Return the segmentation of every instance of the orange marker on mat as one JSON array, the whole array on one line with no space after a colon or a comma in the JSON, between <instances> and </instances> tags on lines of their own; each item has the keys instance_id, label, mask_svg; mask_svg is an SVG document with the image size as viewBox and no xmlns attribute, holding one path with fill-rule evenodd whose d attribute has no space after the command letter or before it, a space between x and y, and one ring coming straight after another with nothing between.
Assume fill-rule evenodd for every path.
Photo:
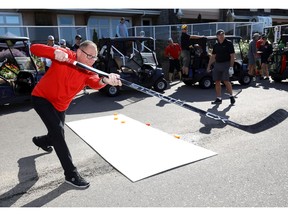
<instances>
[{"instance_id":1,"label":"orange marker on mat","mask_svg":"<svg viewBox=\"0 0 288 216\"><path fill-rule=\"evenodd\" d=\"M175 134L174 137L178 139L180 139L180 135Z\"/></svg>"},{"instance_id":2,"label":"orange marker on mat","mask_svg":"<svg viewBox=\"0 0 288 216\"><path fill-rule=\"evenodd\" d=\"M114 114L114 120L118 120L118 116L117 115L119 114L115 113Z\"/></svg>"}]
</instances>

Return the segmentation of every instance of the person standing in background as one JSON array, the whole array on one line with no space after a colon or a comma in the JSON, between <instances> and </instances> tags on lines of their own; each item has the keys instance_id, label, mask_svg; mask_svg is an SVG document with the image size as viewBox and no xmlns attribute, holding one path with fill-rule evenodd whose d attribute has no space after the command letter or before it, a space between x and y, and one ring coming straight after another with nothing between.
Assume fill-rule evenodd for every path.
<instances>
[{"instance_id":1,"label":"person standing in background","mask_svg":"<svg viewBox=\"0 0 288 216\"><path fill-rule=\"evenodd\" d=\"M181 48L179 44L178 43L174 43L172 38L169 38L168 41L168 45L165 49L165 56L169 58L169 82L172 82L173 77L174 73L175 68L176 69L179 75L179 80L183 79L182 78L182 73L180 67L180 62Z\"/></svg>"},{"instance_id":2,"label":"person standing in background","mask_svg":"<svg viewBox=\"0 0 288 216\"><path fill-rule=\"evenodd\" d=\"M61 39L59 43L60 47L70 50L70 48L66 46L66 40L65 39Z\"/></svg>"},{"instance_id":3,"label":"person standing in background","mask_svg":"<svg viewBox=\"0 0 288 216\"><path fill-rule=\"evenodd\" d=\"M211 56L207 67L207 71L211 73L211 68L210 70L211 65L215 62L214 68L213 71L213 79L215 82L216 98L217 99L211 103L214 104L222 104L221 89L221 81L223 81L230 96L230 103L233 104L235 103L235 99L233 95L232 88L232 84L231 84L229 76L232 76L234 72L233 65L234 67L235 56L235 52L233 43L225 38L225 34L224 30L220 29L216 32L217 39L217 43L213 46L212 56Z\"/></svg>"},{"instance_id":4,"label":"person standing in background","mask_svg":"<svg viewBox=\"0 0 288 216\"><path fill-rule=\"evenodd\" d=\"M193 48L190 39L197 39L205 37L203 36L194 35L190 35L186 32L188 31L188 26L184 24L181 28L182 32L181 37L181 52L182 66L182 70L183 76L188 76L189 69L191 60L190 49Z\"/></svg>"},{"instance_id":5,"label":"person standing in background","mask_svg":"<svg viewBox=\"0 0 288 216\"><path fill-rule=\"evenodd\" d=\"M75 43L72 47L71 49L76 52L80 45L82 38L82 36L78 34L75 36Z\"/></svg>"},{"instance_id":6,"label":"person standing in background","mask_svg":"<svg viewBox=\"0 0 288 216\"><path fill-rule=\"evenodd\" d=\"M45 69L45 71L47 71L51 65L52 61L51 60L47 58L42 58L41 56L41 61L43 62ZM47 39L47 46L56 47L57 47L59 46L54 43L55 39L54 41L54 37L53 35L49 35Z\"/></svg>"},{"instance_id":7,"label":"person standing in background","mask_svg":"<svg viewBox=\"0 0 288 216\"><path fill-rule=\"evenodd\" d=\"M268 65L270 57L271 53L272 55L273 50L271 42L268 40L266 35L262 36L263 41L261 46L260 46L259 50L261 53L261 61L262 75L262 79L269 80L269 74ZM264 77L265 75L265 79Z\"/></svg>"},{"instance_id":8,"label":"person standing in background","mask_svg":"<svg viewBox=\"0 0 288 216\"><path fill-rule=\"evenodd\" d=\"M125 18L123 16L120 20L120 23L117 25L116 30L116 37L128 37L128 30L127 26L125 22Z\"/></svg>"},{"instance_id":9,"label":"person standing in background","mask_svg":"<svg viewBox=\"0 0 288 216\"><path fill-rule=\"evenodd\" d=\"M248 74L253 77L253 81L256 81L256 77L255 79L256 73L256 64L257 52L256 43L258 40L260 36L259 33L254 33L252 39L249 43L248 56L247 54L248 60Z\"/></svg>"},{"instance_id":10,"label":"person standing in background","mask_svg":"<svg viewBox=\"0 0 288 216\"><path fill-rule=\"evenodd\" d=\"M256 65L257 75L261 76L260 77L260 80L263 79L262 75L261 60L261 51L259 50L263 42L263 38L262 37L266 34L262 34L259 38L256 43L257 56L256 57Z\"/></svg>"}]
</instances>

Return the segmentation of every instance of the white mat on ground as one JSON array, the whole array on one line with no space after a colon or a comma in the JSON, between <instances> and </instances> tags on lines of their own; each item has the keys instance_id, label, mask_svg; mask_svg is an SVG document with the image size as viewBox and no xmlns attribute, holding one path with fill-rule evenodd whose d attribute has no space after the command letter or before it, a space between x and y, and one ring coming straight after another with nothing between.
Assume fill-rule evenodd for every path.
<instances>
[{"instance_id":1,"label":"white mat on ground","mask_svg":"<svg viewBox=\"0 0 288 216\"><path fill-rule=\"evenodd\" d=\"M176 138L172 135L171 135L123 115L119 114L116 121L114 116L108 116L75 121L66 123L66 125L70 128L109 163L129 179L134 182L142 179L171 169L177 167L216 155L216 153L211 151Z\"/></svg>"}]
</instances>

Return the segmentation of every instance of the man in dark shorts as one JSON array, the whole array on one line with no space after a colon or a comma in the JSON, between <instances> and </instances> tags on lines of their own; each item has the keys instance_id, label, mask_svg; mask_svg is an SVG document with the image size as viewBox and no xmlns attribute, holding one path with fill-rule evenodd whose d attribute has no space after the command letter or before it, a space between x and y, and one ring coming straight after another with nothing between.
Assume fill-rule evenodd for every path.
<instances>
[{"instance_id":1,"label":"man in dark shorts","mask_svg":"<svg viewBox=\"0 0 288 216\"><path fill-rule=\"evenodd\" d=\"M232 86L229 79L229 76L232 76L234 72L233 69L234 62L235 58L235 53L233 43L225 38L225 34L224 30L220 29L216 32L217 39L217 43L213 46L212 57L211 55L207 68L208 72L212 71L210 69L211 65L215 62L214 68L213 71L213 79L215 82L216 97L217 97L215 101L212 102L212 104L221 104L222 102L221 91L221 81L223 81L229 94L230 94L230 100L231 104L235 104L235 99L232 92Z\"/></svg>"},{"instance_id":2,"label":"man in dark shorts","mask_svg":"<svg viewBox=\"0 0 288 216\"><path fill-rule=\"evenodd\" d=\"M188 34L188 26L185 24L184 23L181 27L181 31L182 30L180 41L181 39L181 50L182 66L182 70L183 76L187 77L188 75L190 65L191 61L190 49L193 48L193 47L191 43L191 39L197 39L202 38L205 36L192 35Z\"/></svg>"},{"instance_id":3,"label":"man in dark shorts","mask_svg":"<svg viewBox=\"0 0 288 216\"><path fill-rule=\"evenodd\" d=\"M262 37L263 41L259 49L260 52L261 50L261 61L262 75L262 79L269 80L269 74L268 65L270 56L273 52L272 44L271 44L266 35L265 35L263 36ZM263 77L266 76L265 78Z\"/></svg>"},{"instance_id":4,"label":"man in dark shorts","mask_svg":"<svg viewBox=\"0 0 288 216\"><path fill-rule=\"evenodd\" d=\"M174 69L176 69L179 75L179 78L181 81L182 77L182 73L180 67L180 60L181 48L179 44L178 43L174 43L172 38L169 38L168 41L168 45L165 49L165 56L169 58L169 82L172 82L173 77L174 73Z\"/></svg>"}]
</instances>

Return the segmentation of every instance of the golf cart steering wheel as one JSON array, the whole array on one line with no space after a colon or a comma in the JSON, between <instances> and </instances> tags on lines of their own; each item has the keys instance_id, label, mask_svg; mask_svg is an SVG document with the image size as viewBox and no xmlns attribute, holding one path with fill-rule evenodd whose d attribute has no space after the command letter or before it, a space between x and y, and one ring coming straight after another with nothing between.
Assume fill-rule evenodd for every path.
<instances>
[{"instance_id":1,"label":"golf cart steering wheel","mask_svg":"<svg viewBox=\"0 0 288 216\"><path fill-rule=\"evenodd\" d=\"M133 60L134 56L135 56L134 53L131 53L130 56L127 61L129 62L129 61Z\"/></svg>"}]
</instances>

